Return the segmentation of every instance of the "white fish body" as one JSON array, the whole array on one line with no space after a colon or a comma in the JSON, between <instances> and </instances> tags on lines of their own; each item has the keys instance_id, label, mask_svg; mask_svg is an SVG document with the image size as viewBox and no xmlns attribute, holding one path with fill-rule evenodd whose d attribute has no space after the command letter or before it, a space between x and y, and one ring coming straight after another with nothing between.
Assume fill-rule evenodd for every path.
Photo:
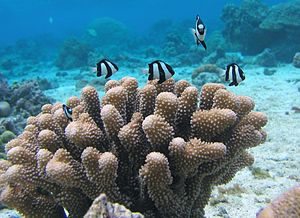
<instances>
[{"instance_id":1,"label":"white fish body","mask_svg":"<svg viewBox=\"0 0 300 218\"><path fill-rule=\"evenodd\" d=\"M194 38L196 44L198 41L198 39L197 32L194 28L190 28L190 31Z\"/></svg>"}]
</instances>

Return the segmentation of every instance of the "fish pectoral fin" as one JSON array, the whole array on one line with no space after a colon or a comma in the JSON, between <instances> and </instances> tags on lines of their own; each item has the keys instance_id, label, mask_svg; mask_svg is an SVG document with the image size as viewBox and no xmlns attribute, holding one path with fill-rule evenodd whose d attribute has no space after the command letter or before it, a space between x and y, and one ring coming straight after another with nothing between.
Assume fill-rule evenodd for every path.
<instances>
[{"instance_id":1,"label":"fish pectoral fin","mask_svg":"<svg viewBox=\"0 0 300 218\"><path fill-rule=\"evenodd\" d=\"M219 73L219 77L224 78L226 77L226 70L222 69L221 69ZM225 80L226 82L226 79Z\"/></svg>"},{"instance_id":2,"label":"fish pectoral fin","mask_svg":"<svg viewBox=\"0 0 300 218\"><path fill-rule=\"evenodd\" d=\"M196 30L194 28L190 28L190 31L192 35L195 35L196 34Z\"/></svg>"}]
</instances>

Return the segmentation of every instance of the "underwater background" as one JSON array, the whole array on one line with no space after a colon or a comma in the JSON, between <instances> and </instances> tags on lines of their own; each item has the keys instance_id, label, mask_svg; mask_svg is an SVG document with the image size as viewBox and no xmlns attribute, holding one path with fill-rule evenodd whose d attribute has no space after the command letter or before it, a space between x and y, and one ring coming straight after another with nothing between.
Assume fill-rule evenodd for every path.
<instances>
[{"instance_id":1,"label":"underwater background","mask_svg":"<svg viewBox=\"0 0 300 218\"><path fill-rule=\"evenodd\" d=\"M43 105L58 102L66 102L70 96L80 96L82 88L88 85L95 87L101 97L105 95L105 83L110 80L119 80L126 76L136 77L140 87L146 85L148 76L143 72L152 61L159 59L165 61L173 67L175 74L173 78L177 81L184 79L200 90L205 83L223 83L227 89L238 95L250 96L256 104L254 110L266 113L268 120L265 130L268 134L265 144L249 149L255 160L254 164L238 172L232 180L225 185L215 186L205 209L205 217L256 217L257 213L280 194L299 183L300 179L300 43L300 0L283 1L277 0L237 0L233 1L217 0L206 1L134 0L123 1L95 0L68 0L64 1L54 0L0 0L0 143L1 159L6 159L5 145L24 131L28 117L39 114ZM246 79L237 86L229 86L224 80L224 75L219 72L231 63L236 63L244 69ZM104 57L118 64L119 70L108 79L97 77L95 71L90 70ZM207 29L206 40L207 50L196 44L189 28L195 28L195 18L199 14ZM19 217L16 211L1 204L0 217Z\"/></svg>"}]
</instances>

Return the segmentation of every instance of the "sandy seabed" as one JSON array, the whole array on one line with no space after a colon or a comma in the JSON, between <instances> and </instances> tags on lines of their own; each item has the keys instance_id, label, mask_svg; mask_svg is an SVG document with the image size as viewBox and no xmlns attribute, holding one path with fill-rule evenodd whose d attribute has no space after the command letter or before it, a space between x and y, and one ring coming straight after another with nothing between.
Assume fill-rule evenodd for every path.
<instances>
[{"instance_id":1,"label":"sandy seabed","mask_svg":"<svg viewBox=\"0 0 300 218\"><path fill-rule=\"evenodd\" d=\"M292 107L300 107L300 70L290 65L286 65L276 68L276 74L268 76L263 74L263 68L259 68L245 69L248 74L246 79L242 85L237 87L228 88L236 94L250 96L256 102L255 110L266 113L268 118L268 123L265 129L268 134L267 142L257 147L250 149L255 158L255 162L252 167L261 169L266 174L265 178L258 178L247 168L237 173L233 180L229 183L215 188L212 194L212 198L209 205L205 207L206 217L254 218L259 210L280 194L300 181L300 113L295 112ZM225 194L221 198L219 189L231 191L235 187L239 187L241 192L234 194Z\"/></svg>"}]
</instances>

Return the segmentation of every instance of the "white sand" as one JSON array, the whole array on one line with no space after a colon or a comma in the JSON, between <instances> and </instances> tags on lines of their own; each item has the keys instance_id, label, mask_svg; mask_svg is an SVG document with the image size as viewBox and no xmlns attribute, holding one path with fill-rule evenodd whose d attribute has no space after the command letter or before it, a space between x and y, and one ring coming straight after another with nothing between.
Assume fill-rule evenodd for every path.
<instances>
[{"instance_id":1,"label":"white sand","mask_svg":"<svg viewBox=\"0 0 300 218\"><path fill-rule=\"evenodd\" d=\"M237 174L233 180L228 184L221 187L227 188L237 184L247 191L240 196L236 195L224 195L229 203L220 203L214 206L208 205L205 209L207 217L225 217L238 218L242 217L249 218L256 217L256 213L271 200L287 189L295 184L300 182L300 113L295 113L290 109L294 106L300 107L300 93L298 90L300 83L289 82L300 78L300 70L290 65L286 65L278 68L276 73L271 76L266 76L262 73L264 68L245 69L247 78L242 86L228 88L237 94L249 96L253 98L256 104L255 110L266 113L269 121L265 129L268 134L267 142L255 148L249 149L256 159L253 167L258 167L269 172L272 178L260 179L255 179L249 169L245 169ZM219 195L216 187L212 195ZM224 215L224 208L228 215Z\"/></svg>"}]
</instances>

